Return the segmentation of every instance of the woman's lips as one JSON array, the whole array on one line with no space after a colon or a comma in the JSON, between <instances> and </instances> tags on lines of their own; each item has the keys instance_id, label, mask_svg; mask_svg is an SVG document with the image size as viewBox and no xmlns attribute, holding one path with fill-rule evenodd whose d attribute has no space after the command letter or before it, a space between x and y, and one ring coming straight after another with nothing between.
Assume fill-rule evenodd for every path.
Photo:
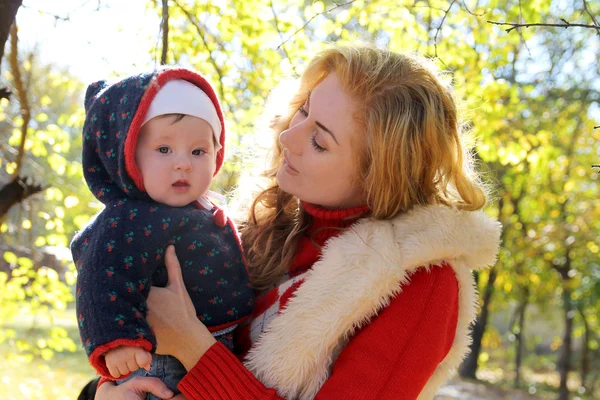
<instances>
[{"instance_id":1,"label":"woman's lips","mask_svg":"<svg viewBox=\"0 0 600 400\"><path fill-rule=\"evenodd\" d=\"M284 160L283 165L287 173L291 175L295 175L299 174L299 171L294 168L292 164L288 161L287 157L284 156Z\"/></svg>"}]
</instances>

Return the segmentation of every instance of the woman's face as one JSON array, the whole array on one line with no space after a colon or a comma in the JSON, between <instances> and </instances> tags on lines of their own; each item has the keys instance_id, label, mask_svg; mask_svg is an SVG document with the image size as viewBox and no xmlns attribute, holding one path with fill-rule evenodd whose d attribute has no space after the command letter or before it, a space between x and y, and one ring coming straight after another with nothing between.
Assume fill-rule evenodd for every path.
<instances>
[{"instance_id":1,"label":"woman's face","mask_svg":"<svg viewBox=\"0 0 600 400\"><path fill-rule=\"evenodd\" d=\"M348 208L365 204L366 199L359 181L359 169L356 145L358 132L352 117L357 109L356 101L345 94L336 74L332 73L313 89L307 101L293 117L288 128L280 134L280 141L283 147L284 160L276 175L280 188L284 191L295 196L301 200L328 208Z\"/></svg>"}]
</instances>

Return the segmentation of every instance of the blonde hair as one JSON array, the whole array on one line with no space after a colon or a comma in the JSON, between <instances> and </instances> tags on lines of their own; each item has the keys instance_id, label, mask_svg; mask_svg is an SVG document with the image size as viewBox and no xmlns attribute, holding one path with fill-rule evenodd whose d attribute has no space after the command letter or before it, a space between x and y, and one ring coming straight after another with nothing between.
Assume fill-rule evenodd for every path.
<instances>
[{"instance_id":1,"label":"blonde hair","mask_svg":"<svg viewBox=\"0 0 600 400\"><path fill-rule=\"evenodd\" d=\"M335 71L345 92L359 104L358 111L352 117L361 135L355 145L360 171L359 181L363 186L371 216L377 219L389 219L418 205L442 204L464 210L482 209L486 203L486 192L473 171L469 154L463 147L461 130L451 86L445 83L442 76L429 61L414 55L396 53L366 45L355 45L331 48L320 53L310 62L300 80L300 87L291 100L288 112L272 121L275 139L270 166L264 173L269 185L256 196L250 207L247 221L241 225L242 239L253 285L257 288L267 288L287 271L295 255L298 242L310 222L310 217L302 208L298 199L279 188L275 176L282 163L282 149L278 139L279 134L288 127L293 116L305 102L311 90L329 74Z\"/></svg>"}]
</instances>

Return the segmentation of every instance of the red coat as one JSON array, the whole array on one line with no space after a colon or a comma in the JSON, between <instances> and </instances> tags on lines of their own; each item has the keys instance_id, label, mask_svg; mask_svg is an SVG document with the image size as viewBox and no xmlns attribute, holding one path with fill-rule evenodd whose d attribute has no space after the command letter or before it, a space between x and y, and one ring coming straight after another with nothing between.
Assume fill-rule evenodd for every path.
<instances>
[{"instance_id":1,"label":"red coat","mask_svg":"<svg viewBox=\"0 0 600 400\"><path fill-rule=\"evenodd\" d=\"M180 383L179 388L190 399L400 399L431 398L465 355L469 343L468 328L475 315L476 296L470 269L492 264L497 253L500 225L481 212L460 212L439 206L418 208L391 221L363 219L341 235L329 241L321 257L307 273L295 277L298 284L282 283L293 290L273 302L286 303L286 308L267 321L269 327L253 345L244 363L219 344L212 346ZM316 259L320 252L314 251L314 258L306 255L310 251L305 239L296 259ZM267 306L253 316L255 320L272 307ZM295 262L291 272L302 266ZM260 307L262 297L255 302Z\"/></svg>"}]
</instances>

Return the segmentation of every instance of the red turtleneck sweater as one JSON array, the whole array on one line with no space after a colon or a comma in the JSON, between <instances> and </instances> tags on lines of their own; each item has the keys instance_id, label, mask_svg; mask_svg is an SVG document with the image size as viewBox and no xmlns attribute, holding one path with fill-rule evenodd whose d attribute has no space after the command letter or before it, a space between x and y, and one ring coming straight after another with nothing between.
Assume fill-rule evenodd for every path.
<instances>
[{"instance_id":1,"label":"red turtleneck sweater","mask_svg":"<svg viewBox=\"0 0 600 400\"><path fill-rule=\"evenodd\" d=\"M458 284L451 266L445 265L428 270L420 269L411 276L410 281L380 314L353 336L334 364L329 378L314 399L397 399L415 399L440 362L444 359L453 342L458 318ZM256 299L252 321L237 332L241 350L244 354L303 281L303 275L320 256L321 248L329 238L337 235L367 210L364 206L346 210L328 210L308 204L302 204L312 218L311 226L299 243L297 253L289 270L289 277ZM246 369L239 359L218 342L210 348L179 384L179 388L188 399L234 399L238 400L280 399L273 388L267 388Z\"/></svg>"}]
</instances>

